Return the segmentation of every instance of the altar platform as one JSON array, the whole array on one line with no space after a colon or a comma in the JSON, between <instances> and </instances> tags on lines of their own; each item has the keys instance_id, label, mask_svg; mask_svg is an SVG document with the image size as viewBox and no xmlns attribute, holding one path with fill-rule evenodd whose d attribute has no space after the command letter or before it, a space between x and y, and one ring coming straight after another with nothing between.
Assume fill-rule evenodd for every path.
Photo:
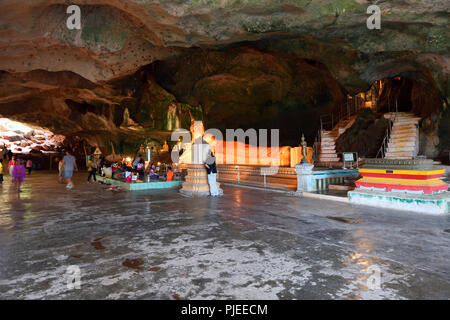
<instances>
[{"instance_id":1,"label":"altar platform","mask_svg":"<svg viewBox=\"0 0 450 320\"><path fill-rule=\"evenodd\" d=\"M128 183L113 179L99 176L97 176L97 180L103 182L108 185L119 187L125 190L131 191L135 191L155 189L165 189L176 188L180 187L184 181L180 180L172 181L154 181L148 182Z\"/></svg>"},{"instance_id":2,"label":"altar platform","mask_svg":"<svg viewBox=\"0 0 450 320\"><path fill-rule=\"evenodd\" d=\"M414 212L418 212L436 214L448 213L450 208L450 195L448 191L448 184L442 178L445 174L445 169L435 168L431 159L366 159L366 164L359 171L362 177L361 179L355 182L357 188L353 191L349 192L348 196L351 203L362 205L366 205Z\"/></svg>"}]
</instances>

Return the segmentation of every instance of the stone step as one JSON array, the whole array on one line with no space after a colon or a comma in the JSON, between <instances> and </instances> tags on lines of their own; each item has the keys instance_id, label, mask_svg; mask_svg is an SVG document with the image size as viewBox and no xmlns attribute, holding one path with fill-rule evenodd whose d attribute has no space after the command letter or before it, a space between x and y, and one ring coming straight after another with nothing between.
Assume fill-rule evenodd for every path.
<instances>
[{"instance_id":1,"label":"stone step","mask_svg":"<svg viewBox=\"0 0 450 320\"><path fill-rule=\"evenodd\" d=\"M397 121L396 121L392 124L395 126L415 126L419 123L417 121L415 122Z\"/></svg>"},{"instance_id":2,"label":"stone step","mask_svg":"<svg viewBox=\"0 0 450 320\"><path fill-rule=\"evenodd\" d=\"M384 116L387 119L394 119L392 118L396 117L396 119L409 118L415 118L416 116L412 113L402 113L398 112L397 114L393 113L385 113Z\"/></svg>"},{"instance_id":3,"label":"stone step","mask_svg":"<svg viewBox=\"0 0 450 320\"><path fill-rule=\"evenodd\" d=\"M413 153L411 152L387 152L385 157L387 158L394 159L402 157L403 158L412 159L413 157Z\"/></svg>"},{"instance_id":4,"label":"stone step","mask_svg":"<svg viewBox=\"0 0 450 320\"><path fill-rule=\"evenodd\" d=\"M417 128L415 127L393 127L391 132L413 132L417 131Z\"/></svg>"},{"instance_id":5,"label":"stone step","mask_svg":"<svg viewBox=\"0 0 450 320\"><path fill-rule=\"evenodd\" d=\"M322 139L329 138L327 139L332 139L334 140L338 138L338 136L336 133L335 135L329 134L322 134L321 137Z\"/></svg>"},{"instance_id":6,"label":"stone step","mask_svg":"<svg viewBox=\"0 0 450 320\"><path fill-rule=\"evenodd\" d=\"M404 132L396 133L392 132L390 136L390 139L406 139L413 138L415 140L417 136L417 132Z\"/></svg>"},{"instance_id":7,"label":"stone step","mask_svg":"<svg viewBox=\"0 0 450 320\"><path fill-rule=\"evenodd\" d=\"M406 141L405 139L395 140L390 139L389 142L389 146L396 147L412 147L416 146L416 142L415 139L411 139Z\"/></svg>"},{"instance_id":8,"label":"stone step","mask_svg":"<svg viewBox=\"0 0 450 320\"><path fill-rule=\"evenodd\" d=\"M417 130L415 129L396 129L398 130L394 130L390 133L393 134L416 134L417 132Z\"/></svg>"},{"instance_id":9,"label":"stone step","mask_svg":"<svg viewBox=\"0 0 450 320\"><path fill-rule=\"evenodd\" d=\"M321 153L320 156L322 158L333 158L338 157L336 153L336 152L331 153L331 152L329 153Z\"/></svg>"},{"instance_id":10,"label":"stone step","mask_svg":"<svg viewBox=\"0 0 450 320\"><path fill-rule=\"evenodd\" d=\"M405 144L414 143L415 145L416 139L415 137L408 137L410 136L403 138L390 138L389 143L400 144Z\"/></svg>"},{"instance_id":11,"label":"stone step","mask_svg":"<svg viewBox=\"0 0 450 320\"><path fill-rule=\"evenodd\" d=\"M320 154L319 158L323 159L324 158L338 158L337 154L335 153L322 153L324 154Z\"/></svg>"},{"instance_id":12,"label":"stone step","mask_svg":"<svg viewBox=\"0 0 450 320\"><path fill-rule=\"evenodd\" d=\"M337 156L336 152L323 152L325 153L321 153L320 156L321 157L337 157Z\"/></svg>"},{"instance_id":13,"label":"stone step","mask_svg":"<svg viewBox=\"0 0 450 320\"><path fill-rule=\"evenodd\" d=\"M409 146L399 147L389 146L387 150L387 153L394 152L409 152L413 153L415 151L415 147L413 146Z\"/></svg>"},{"instance_id":14,"label":"stone step","mask_svg":"<svg viewBox=\"0 0 450 320\"><path fill-rule=\"evenodd\" d=\"M385 159L411 159L414 157L410 156L394 156L386 155Z\"/></svg>"},{"instance_id":15,"label":"stone step","mask_svg":"<svg viewBox=\"0 0 450 320\"><path fill-rule=\"evenodd\" d=\"M392 131L397 130L416 130L417 128L417 127L413 125L414 126L410 126L396 125L394 123L394 126L392 126Z\"/></svg>"},{"instance_id":16,"label":"stone step","mask_svg":"<svg viewBox=\"0 0 450 320\"><path fill-rule=\"evenodd\" d=\"M401 112L397 112L397 116L400 117L417 117L417 115L413 114L415 113L409 112L405 112L407 113Z\"/></svg>"},{"instance_id":17,"label":"stone step","mask_svg":"<svg viewBox=\"0 0 450 320\"><path fill-rule=\"evenodd\" d=\"M395 138L391 137L389 140L389 143L396 144L405 144L407 145L413 143L411 144L415 145L416 141L417 140L415 136L413 137Z\"/></svg>"},{"instance_id":18,"label":"stone step","mask_svg":"<svg viewBox=\"0 0 450 320\"><path fill-rule=\"evenodd\" d=\"M324 158L320 157L319 160L321 162L338 162L341 160L337 157L331 158Z\"/></svg>"},{"instance_id":19,"label":"stone step","mask_svg":"<svg viewBox=\"0 0 450 320\"><path fill-rule=\"evenodd\" d=\"M422 119L419 117L415 116L409 117L399 116L395 118L396 122L398 120L403 121L403 120L407 121L411 120L415 121L419 121Z\"/></svg>"}]
</instances>

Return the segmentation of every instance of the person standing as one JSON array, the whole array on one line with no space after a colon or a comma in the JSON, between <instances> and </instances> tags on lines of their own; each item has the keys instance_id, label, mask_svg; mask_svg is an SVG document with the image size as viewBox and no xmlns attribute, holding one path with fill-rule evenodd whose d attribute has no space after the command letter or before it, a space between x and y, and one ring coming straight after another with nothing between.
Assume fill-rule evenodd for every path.
<instances>
[{"instance_id":1,"label":"person standing","mask_svg":"<svg viewBox=\"0 0 450 320\"><path fill-rule=\"evenodd\" d=\"M169 166L166 174L166 181L173 181L173 177L174 173L171 166Z\"/></svg>"},{"instance_id":2,"label":"person standing","mask_svg":"<svg viewBox=\"0 0 450 320\"><path fill-rule=\"evenodd\" d=\"M98 167L99 175L104 176L103 172L103 168L104 168L106 164L106 160L104 156L101 156L100 160L99 169Z\"/></svg>"},{"instance_id":3,"label":"person standing","mask_svg":"<svg viewBox=\"0 0 450 320\"><path fill-rule=\"evenodd\" d=\"M28 171L28 175L31 175L32 167L33 164L31 159L28 159L26 163L26 168Z\"/></svg>"},{"instance_id":4,"label":"person standing","mask_svg":"<svg viewBox=\"0 0 450 320\"><path fill-rule=\"evenodd\" d=\"M63 178L65 178L67 182L67 184L66 188L71 190L74 186L74 185L72 181L73 171L78 171L78 168L76 162L76 158L68 151L66 151L66 155L62 158L63 164Z\"/></svg>"},{"instance_id":5,"label":"person standing","mask_svg":"<svg viewBox=\"0 0 450 320\"><path fill-rule=\"evenodd\" d=\"M58 177L59 183L63 184L64 183L63 179L63 175L64 163L62 159L61 158L58 162L58 166L59 178Z\"/></svg>"},{"instance_id":6,"label":"person standing","mask_svg":"<svg viewBox=\"0 0 450 320\"><path fill-rule=\"evenodd\" d=\"M137 158L133 161L132 165L134 169L137 169L139 163L141 162L142 156L140 153Z\"/></svg>"},{"instance_id":7,"label":"person standing","mask_svg":"<svg viewBox=\"0 0 450 320\"><path fill-rule=\"evenodd\" d=\"M142 157L136 167L138 173L139 179L139 180L143 181L144 180L144 176L145 162L143 158Z\"/></svg>"},{"instance_id":8,"label":"person standing","mask_svg":"<svg viewBox=\"0 0 450 320\"><path fill-rule=\"evenodd\" d=\"M21 188L20 188L22 183L25 181L26 173L25 168L23 164L24 164L22 160L18 159L15 163L13 169L12 175L13 179L13 181L16 185L17 189L18 192L22 192Z\"/></svg>"},{"instance_id":9,"label":"person standing","mask_svg":"<svg viewBox=\"0 0 450 320\"><path fill-rule=\"evenodd\" d=\"M0 184L2 184L3 180L3 162L2 164L3 159L0 159Z\"/></svg>"},{"instance_id":10,"label":"person standing","mask_svg":"<svg viewBox=\"0 0 450 320\"><path fill-rule=\"evenodd\" d=\"M12 176L13 172L13 170L16 160L15 156L11 156L9 159L11 160L8 162L9 170L9 175Z\"/></svg>"},{"instance_id":11,"label":"person standing","mask_svg":"<svg viewBox=\"0 0 450 320\"><path fill-rule=\"evenodd\" d=\"M88 173L89 171L88 179L88 183L92 182L91 181L91 177L93 177L93 179L96 183L97 164L93 156L89 156L88 165Z\"/></svg>"},{"instance_id":12,"label":"person standing","mask_svg":"<svg viewBox=\"0 0 450 320\"><path fill-rule=\"evenodd\" d=\"M219 196L219 192L217 186L217 181L216 183L217 176L216 159L213 153L210 151L208 158L206 160L205 166L207 170L209 187L210 187L210 192L211 196Z\"/></svg>"}]
</instances>

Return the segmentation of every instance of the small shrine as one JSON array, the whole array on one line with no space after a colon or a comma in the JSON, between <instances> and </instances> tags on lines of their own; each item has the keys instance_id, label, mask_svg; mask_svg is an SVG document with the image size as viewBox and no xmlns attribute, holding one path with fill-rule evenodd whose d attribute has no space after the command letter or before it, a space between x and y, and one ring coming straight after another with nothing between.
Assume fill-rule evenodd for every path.
<instances>
[{"instance_id":1,"label":"small shrine","mask_svg":"<svg viewBox=\"0 0 450 320\"><path fill-rule=\"evenodd\" d=\"M445 174L445 169L436 169L433 164L433 160L427 159L366 159L365 164L359 171L362 178L355 182L356 189L348 193L349 200L351 203L418 212L431 213L449 213L450 196L448 192L448 184L440 178Z\"/></svg>"}]
</instances>

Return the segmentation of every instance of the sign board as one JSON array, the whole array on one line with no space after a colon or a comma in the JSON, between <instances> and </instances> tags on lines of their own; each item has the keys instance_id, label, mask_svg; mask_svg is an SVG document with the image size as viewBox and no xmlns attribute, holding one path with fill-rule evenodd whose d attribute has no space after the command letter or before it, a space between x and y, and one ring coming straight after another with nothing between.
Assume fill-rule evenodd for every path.
<instances>
[{"instance_id":1,"label":"sign board","mask_svg":"<svg viewBox=\"0 0 450 320\"><path fill-rule=\"evenodd\" d=\"M354 154L352 153L343 153L343 156L344 162L354 162Z\"/></svg>"},{"instance_id":2,"label":"sign board","mask_svg":"<svg viewBox=\"0 0 450 320\"><path fill-rule=\"evenodd\" d=\"M97 147L95 151L94 150L94 155L101 155L102 154L101 150Z\"/></svg>"}]
</instances>

